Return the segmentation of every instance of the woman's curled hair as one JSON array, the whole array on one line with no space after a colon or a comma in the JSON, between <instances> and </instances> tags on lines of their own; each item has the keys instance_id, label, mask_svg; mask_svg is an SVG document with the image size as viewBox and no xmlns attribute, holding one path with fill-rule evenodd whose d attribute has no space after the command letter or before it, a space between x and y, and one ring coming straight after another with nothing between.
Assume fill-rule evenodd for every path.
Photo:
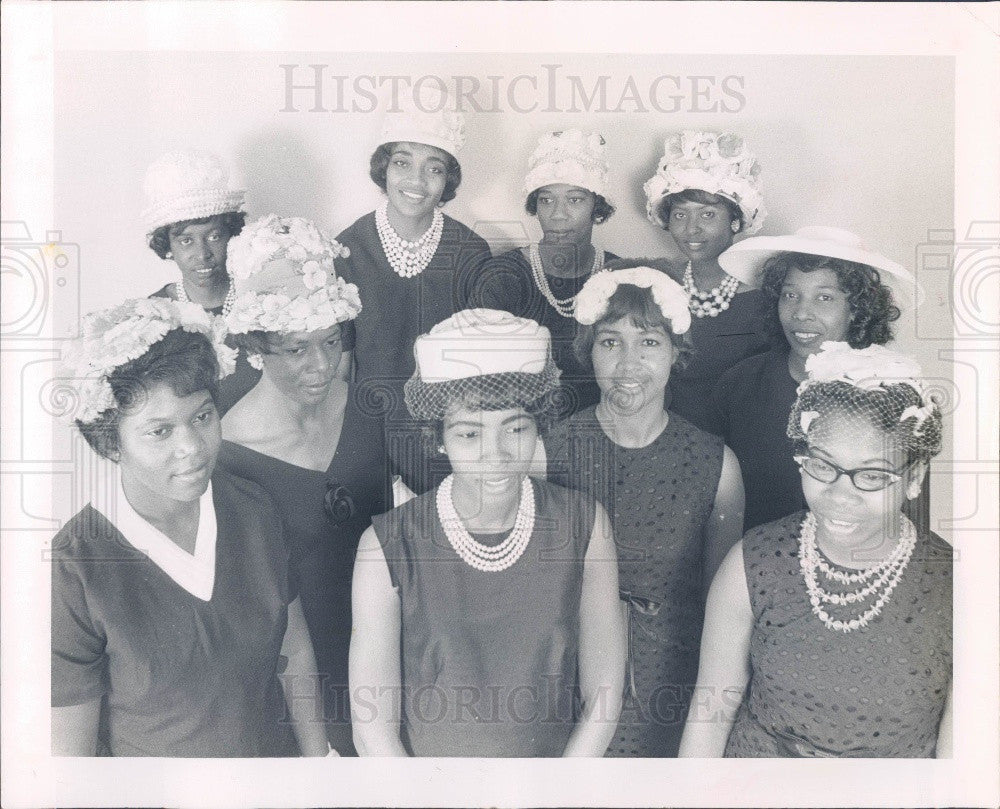
<instances>
[{"instance_id":1,"label":"woman's curled hair","mask_svg":"<svg viewBox=\"0 0 1000 809\"><path fill-rule=\"evenodd\" d=\"M594 196L594 205L591 217L593 224L601 224L605 222L615 213L616 209L613 205L611 205L603 195L591 192ZM528 214L533 216L537 215L538 198L542 189L540 188L531 192L527 197L525 203L525 209Z\"/></svg>"},{"instance_id":2,"label":"woman's curled hair","mask_svg":"<svg viewBox=\"0 0 1000 809\"><path fill-rule=\"evenodd\" d=\"M890 324L900 318L900 309L895 305L891 290L882 283L879 271L868 265L837 258L793 252L781 252L769 259L763 266L761 286L769 301L768 321L772 330L772 340L778 345L788 345L778 318L778 306L784 281L789 271L795 269L806 273L827 268L836 274L839 287L848 297L850 312L847 341L852 348L863 349L875 344L884 345L894 338Z\"/></svg>"},{"instance_id":3,"label":"woman's curled hair","mask_svg":"<svg viewBox=\"0 0 1000 809\"><path fill-rule=\"evenodd\" d=\"M215 402L219 372L219 367L214 347L206 335L177 328L169 332L139 357L116 368L107 377L118 406L103 412L96 420L86 423L76 421L78 428L90 446L103 457L111 459L119 452L119 424L122 414L143 404L148 391L160 385L167 385L177 397L184 397L206 389Z\"/></svg>"}]
</instances>

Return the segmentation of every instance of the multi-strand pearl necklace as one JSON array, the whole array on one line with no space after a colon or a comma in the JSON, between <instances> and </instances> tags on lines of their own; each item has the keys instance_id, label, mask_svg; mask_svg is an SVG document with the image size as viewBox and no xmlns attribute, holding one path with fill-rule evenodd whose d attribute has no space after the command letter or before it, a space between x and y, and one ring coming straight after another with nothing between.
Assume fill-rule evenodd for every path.
<instances>
[{"instance_id":1,"label":"multi-strand pearl necklace","mask_svg":"<svg viewBox=\"0 0 1000 809\"><path fill-rule=\"evenodd\" d=\"M224 318L230 313L234 304L236 296L235 285L231 279L229 279L229 286L223 304L220 316ZM192 302L185 288L183 279L175 283L175 293L178 301L188 303Z\"/></svg>"},{"instance_id":2,"label":"multi-strand pearl necklace","mask_svg":"<svg viewBox=\"0 0 1000 809\"><path fill-rule=\"evenodd\" d=\"M544 297L558 314L566 318L573 318L576 304L576 294L564 299L559 299L555 297L546 278L539 248L537 243L533 243L529 248L529 259L535 284ZM603 250L595 248L595 256L589 275L596 273L604 265L605 255Z\"/></svg>"},{"instance_id":3,"label":"multi-strand pearl necklace","mask_svg":"<svg viewBox=\"0 0 1000 809\"><path fill-rule=\"evenodd\" d=\"M912 523L906 517L902 517L902 529L900 538L891 554L877 565L854 573L846 573L835 570L820 556L816 539L816 517L809 511L802 523L799 540L800 566L805 582L813 613L831 630L847 633L864 627L881 612L900 580L916 545L916 531ZM875 603L856 618L846 621L833 619L822 605L826 604L845 605L862 602L875 595ZM827 579L846 584L865 584L860 589L846 593L829 593L819 583L817 571L821 571Z\"/></svg>"},{"instance_id":4,"label":"multi-strand pearl necklace","mask_svg":"<svg viewBox=\"0 0 1000 809\"><path fill-rule=\"evenodd\" d=\"M535 517L535 501L533 488L529 477L525 476L521 486L520 501L513 528L508 536L497 546L487 546L475 540L464 526L454 506L452 495L453 475L449 475L439 486L436 496L436 502L439 518L446 537L460 558L475 569L486 572L497 572L505 570L517 562L526 548L533 532Z\"/></svg>"},{"instance_id":5,"label":"multi-strand pearl necklace","mask_svg":"<svg viewBox=\"0 0 1000 809\"><path fill-rule=\"evenodd\" d=\"M400 278L411 278L421 273L430 263L438 248L443 231L444 215L440 210L435 209L430 227L415 241L407 241L401 238L392 227L387 214L388 203L386 200L375 212L376 227L382 248L391 267Z\"/></svg>"},{"instance_id":6,"label":"multi-strand pearl necklace","mask_svg":"<svg viewBox=\"0 0 1000 809\"><path fill-rule=\"evenodd\" d=\"M697 318L716 317L723 311L729 308L731 301L735 295L740 283L738 279L729 275L717 286L706 292L699 291L695 284L693 273L692 263L689 259L683 277L683 287L689 298L689 309Z\"/></svg>"}]
</instances>

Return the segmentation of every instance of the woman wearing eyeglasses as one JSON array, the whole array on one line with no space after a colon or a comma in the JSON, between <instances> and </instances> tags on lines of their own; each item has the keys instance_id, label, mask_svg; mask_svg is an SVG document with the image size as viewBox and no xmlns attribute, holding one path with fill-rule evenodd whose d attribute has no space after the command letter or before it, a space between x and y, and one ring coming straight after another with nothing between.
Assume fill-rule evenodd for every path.
<instances>
[{"instance_id":1,"label":"woman wearing eyeglasses","mask_svg":"<svg viewBox=\"0 0 1000 809\"><path fill-rule=\"evenodd\" d=\"M941 449L942 413L921 382L919 367L910 359L877 345L858 351L843 343L828 343L805 363L808 374L787 422L808 509L751 530L724 560L710 590L702 642L696 705L692 708L681 744L682 757L947 757L951 755L952 549L939 536L918 530L902 512L903 503L918 496L930 461Z\"/></svg>"},{"instance_id":2,"label":"woman wearing eyeglasses","mask_svg":"<svg viewBox=\"0 0 1000 809\"><path fill-rule=\"evenodd\" d=\"M306 220L266 217L248 226L230 243L228 269L238 294L227 322L236 339L262 373L259 383L223 418L223 443L220 462L233 473L258 483L271 494L281 513L291 554L291 576L300 596L316 654L319 683L296 683L298 694L322 687L327 733L331 746L343 755L353 755L347 687L347 659L351 630L351 576L359 538L373 515L388 510L382 423L359 408L351 386L335 375L342 353L341 328L361 311L357 288L334 274L334 259L343 257L345 249Z\"/></svg>"}]
</instances>

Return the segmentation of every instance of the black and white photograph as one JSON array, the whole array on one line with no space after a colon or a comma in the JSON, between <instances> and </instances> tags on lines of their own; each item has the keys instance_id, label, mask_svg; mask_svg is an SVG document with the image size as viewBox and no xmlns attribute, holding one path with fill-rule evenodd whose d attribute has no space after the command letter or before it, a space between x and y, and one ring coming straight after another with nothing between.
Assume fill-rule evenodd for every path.
<instances>
[{"instance_id":1,"label":"black and white photograph","mask_svg":"<svg viewBox=\"0 0 1000 809\"><path fill-rule=\"evenodd\" d=\"M2 472L3 806L21 806L997 806L1000 741L998 369L1000 362L1000 12L995 4L523 2L8 3L3 5Z\"/></svg>"}]
</instances>

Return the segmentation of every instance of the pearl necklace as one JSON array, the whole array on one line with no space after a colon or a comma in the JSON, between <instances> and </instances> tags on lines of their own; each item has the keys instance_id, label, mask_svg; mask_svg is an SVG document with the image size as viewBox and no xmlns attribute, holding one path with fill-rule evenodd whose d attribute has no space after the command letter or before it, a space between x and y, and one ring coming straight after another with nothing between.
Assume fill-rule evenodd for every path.
<instances>
[{"instance_id":1,"label":"pearl necklace","mask_svg":"<svg viewBox=\"0 0 1000 809\"><path fill-rule=\"evenodd\" d=\"M376 227L382 248L393 271L402 278L411 278L421 273L430 263L438 248L443 231L444 215L439 209L435 209L430 227L415 241L407 241L401 238L392 227L387 215L388 201L386 200L375 212Z\"/></svg>"},{"instance_id":2,"label":"pearl necklace","mask_svg":"<svg viewBox=\"0 0 1000 809\"><path fill-rule=\"evenodd\" d=\"M689 298L689 309L697 318L716 317L723 311L729 308L731 301L735 295L740 283L738 279L727 274L722 283L707 292L701 292L696 287L693 274L692 263L689 259L683 277L683 287Z\"/></svg>"},{"instance_id":3,"label":"pearl necklace","mask_svg":"<svg viewBox=\"0 0 1000 809\"><path fill-rule=\"evenodd\" d=\"M493 546L484 545L473 538L465 527L455 509L452 497L454 475L450 475L437 487L436 502L439 518L445 534L456 553L470 566L483 572L497 572L505 570L517 562L525 550L533 532L535 517L535 499L532 483L527 475L522 482L520 500L513 528L510 533L499 545Z\"/></svg>"},{"instance_id":4,"label":"pearl necklace","mask_svg":"<svg viewBox=\"0 0 1000 809\"><path fill-rule=\"evenodd\" d=\"M865 627L875 616L879 615L899 582L916 545L916 532L912 523L904 516L901 536L892 553L878 565L860 572L848 574L833 570L827 562L820 557L816 540L816 517L809 511L802 523L799 540L800 568L804 578L813 613L821 620L828 629L845 633ZM833 604L840 606L862 602L877 593L876 599L872 606L858 616L846 622L832 618L822 605ZM861 589L846 593L830 593L823 589L818 581L817 570L822 571L826 577L846 584L870 581Z\"/></svg>"},{"instance_id":5,"label":"pearl necklace","mask_svg":"<svg viewBox=\"0 0 1000 809\"><path fill-rule=\"evenodd\" d=\"M235 286L230 278L228 289L223 304L220 316L224 318L230 313L234 304L236 296ZM188 303L192 302L185 288L183 279L175 283L175 293L178 301Z\"/></svg>"},{"instance_id":6,"label":"pearl necklace","mask_svg":"<svg viewBox=\"0 0 1000 809\"><path fill-rule=\"evenodd\" d=\"M533 243L529 248L529 261L531 266L533 279L538 289L556 312L564 318L573 318L576 305L576 294L566 299L559 299L555 297L548 283L542 262L539 248L537 243ZM593 275L603 266L605 258L604 250L595 249L594 261L589 274Z\"/></svg>"}]
</instances>

